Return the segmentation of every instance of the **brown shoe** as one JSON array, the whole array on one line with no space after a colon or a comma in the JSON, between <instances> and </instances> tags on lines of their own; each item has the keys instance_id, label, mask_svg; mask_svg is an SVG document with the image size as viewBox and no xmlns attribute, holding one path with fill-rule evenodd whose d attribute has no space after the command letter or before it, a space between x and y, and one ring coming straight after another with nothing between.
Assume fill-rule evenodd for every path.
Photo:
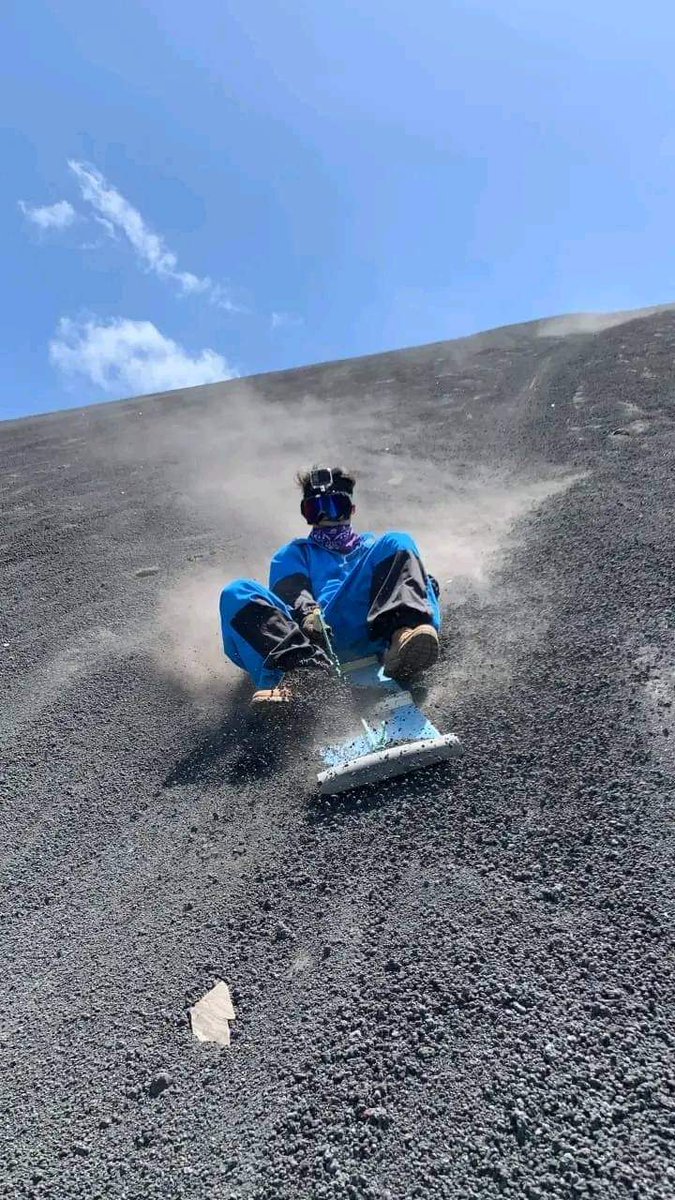
<instances>
[{"instance_id":1,"label":"brown shoe","mask_svg":"<svg viewBox=\"0 0 675 1200\"><path fill-rule=\"evenodd\" d=\"M274 687L266 689L258 689L251 698L250 703L251 707L262 709L267 706L282 705L289 705L296 698L291 687L284 682Z\"/></svg>"},{"instance_id":2,"label":"brown shoe","mask_svg":"<svg viewBox=\"0 0 675 1200\"><path fill-rule=\"evenodd\" d=\"M268 689L258 689L252 697L250 703L252 707L259 711L267 709L277 711L294 706L303 706L319 703L326 694L326 690L335 684L329 669L325 670L321 667L299 667L287 673L278 685Z\"/></svg>"},{"instance_id":3,"label":"brown shoe","mask_svg":"<svg viewBox=\"0 0 675 1200\"><path fill-rule=\"evenodd\" d=\"M431 625L425 624L412 628L400 628L395 631L383 660L384 671L392 679L411 679L433 665L437 661L439 653L439 639L435 628Z\"/></svg>"}]
</instances>

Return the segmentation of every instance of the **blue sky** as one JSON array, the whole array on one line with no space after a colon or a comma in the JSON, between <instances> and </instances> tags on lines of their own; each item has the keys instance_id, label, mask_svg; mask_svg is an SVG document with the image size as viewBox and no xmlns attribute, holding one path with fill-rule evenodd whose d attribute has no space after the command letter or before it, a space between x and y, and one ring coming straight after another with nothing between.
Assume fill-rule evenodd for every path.
<instances>
[{"instance_id":1,"label":"blue sky","mask_svg":"<svg viewBox=\"0 0 675 1200\"><path fill-rule=\"evenodd\" d=\"M0 416L8 417L459 336L481 329L561 312L629 308L675 300L675 11L670 4L567 0L361 0L358 5L342 0L120 0L105 6L77 0L10 0L4 11L0 92L4 170L0 182L0 246L4 268Z\"/></svg>"}]
</instances>

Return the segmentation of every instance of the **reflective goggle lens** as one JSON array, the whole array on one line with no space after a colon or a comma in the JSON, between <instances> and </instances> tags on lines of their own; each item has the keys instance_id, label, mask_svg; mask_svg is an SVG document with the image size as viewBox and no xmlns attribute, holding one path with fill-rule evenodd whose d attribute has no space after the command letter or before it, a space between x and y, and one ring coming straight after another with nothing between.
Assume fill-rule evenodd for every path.
<instances>
[{"instance_id":1,"label":"reflective goggle lens","mask_svg":"<svg viewBox=\"0 0 675 1200\"><path fill-rule=\"evenodd\" d=\"M351 497L344 493L334 493L305 498L303 509L304 516L310 524L319 524L322 519L333 521L348 518L351 512L352 504Z\"/></svg>"}]
</instances>

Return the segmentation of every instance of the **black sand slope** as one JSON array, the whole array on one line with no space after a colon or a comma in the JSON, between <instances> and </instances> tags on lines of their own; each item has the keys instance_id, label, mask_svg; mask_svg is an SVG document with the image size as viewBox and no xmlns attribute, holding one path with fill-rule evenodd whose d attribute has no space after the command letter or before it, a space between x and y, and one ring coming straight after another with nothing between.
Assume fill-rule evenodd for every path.
<instances>
[{"instance_id":1,"label":"black sand slope","mask_svg":"<svg viewBox=\"0 0 675 1200\"><path fill-rule=\"evenodd\" d=\"M587 334L530 324L470 340L11 423L0 426L2 595L0 1191L10 1197L239 1197L670 1198L675 1190L672 811L675 728L675 315L665 312ZM363 519L432 532L429 567L441 558L448 621L429 700L441 726L457 730L467 750L462 762L320 806L307 795L308 738L284 747L250 724L243 691L217 659L216 612L199 597L286 536L286 466L304 464L318 433L361 467ZM193 1041L186 1011L219 977L230 982L238 1014L229 1051ZM195 645L206 629L215 657L203 671ZM472 568L471 548L482 540L486 555ZM279 479L278 523L268 496Z\"/></svg>"}]
</instances>

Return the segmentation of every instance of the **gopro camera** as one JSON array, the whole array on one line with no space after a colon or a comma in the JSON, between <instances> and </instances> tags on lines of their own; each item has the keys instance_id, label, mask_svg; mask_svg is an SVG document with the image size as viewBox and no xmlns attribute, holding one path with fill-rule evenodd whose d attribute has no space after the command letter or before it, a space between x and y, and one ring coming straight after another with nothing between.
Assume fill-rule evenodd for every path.
<instances>
[{"instance_id":1,"label":"gopro camera","mask_svg":"<svg viewBox=\"0 0 675 1200\"><path fill-rule=\"evenodd\" d=\"M310 471L309 481L311 489L320 493L324 493L333 486L333 473L332 469L323 468Z\"/></svg>"}]
</instances>

